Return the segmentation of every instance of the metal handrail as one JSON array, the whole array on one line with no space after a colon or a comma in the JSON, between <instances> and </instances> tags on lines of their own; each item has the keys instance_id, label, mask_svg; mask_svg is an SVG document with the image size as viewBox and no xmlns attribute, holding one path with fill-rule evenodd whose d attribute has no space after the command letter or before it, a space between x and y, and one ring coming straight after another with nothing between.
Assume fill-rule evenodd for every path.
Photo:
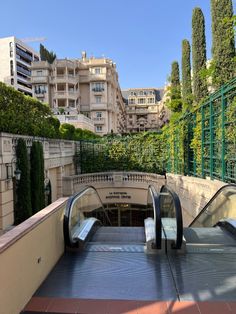
<instances>
[{"instance_id":1,"label":"metal handrail","mask_svg":"<svg viewBox=\"0 0 236 314\"><path fill-rule=\"evenodd\" d=\"M236 189L236 184L232 184L234 183L230 184L227 184L221 187L212 197L202 209L199 213L193 220L189 225L188 227L192 227L192 226L200 217L205 211L207 211L208 208L217 197L223 190L227 188L232 187Z\"/></svg>"},{"instance_id":2,"label":"metal handrail","mask_svg":"<svg viewBox=\"0 0 236 314\"><path fill-rule=\"evenodd\" d=\"M69 229L71 213L72 206L75 200L82 196L86 190L91 189L95 191L99 200L100 200L101 208L102 206L104 212L107 219L111 226L111 222L106 212L100 197L97 192L95 188L92 186L85 186L77 193L73 195L68 199L64 215L63 226L64 237L66 245L70 246L74 246L76 244L71 242L70 231Z\"/></svg>"},{"instance_id":3,"label":"metal handrail","mask_svg":"<svg viewBox=\"0 0 236 314\"><path fill-rule=\"evenodd\" d=\"M148 190L149 191L152 198L153 204L154 215L155 229L155 243L156 249L161 249L162 239L162 229L161 216L160 199L160 195L159 195L154 187L155 186L149 185Z\"/></svg>"},{"instance_id":4,"label":"metal handrail","mask_svg":"<svg viewBox=\"0 0 236 314\"><path fill-rule=\"evenodd\" d=\"M180 201L178 196L171 188L166 185L163 185L160 190L160 193L167 192L172 198L174 203L175 211L177 232L176 233L176 240L174 244L173 242L172 248L175 249L181 249L183 238L183 227L182 210Z\"/></svg>"}]
</instances>

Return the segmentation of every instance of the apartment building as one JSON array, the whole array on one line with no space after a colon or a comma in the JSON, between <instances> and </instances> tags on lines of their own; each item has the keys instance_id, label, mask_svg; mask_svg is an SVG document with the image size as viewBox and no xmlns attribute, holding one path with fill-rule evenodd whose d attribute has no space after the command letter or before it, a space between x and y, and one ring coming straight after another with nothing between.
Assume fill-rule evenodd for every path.
<instances>
[{"instance_id":1,"label":"apartment building","mask_svg":"<svg viewBox=\"0 0 236 314\"><path fill-rule=\"evenodd\" d=\"M93 57L87 58L86 53L82 51L82 57L79 59L57 59L51 64L45 61L37 62L33 62L32 67L32 76L31 80L33 87L33 96L43 102L48 102L56 115L64 115L69 116L71 115L82 114L89 118L93 121L95 128L95 132L101 135L113 132L116 133L121 133L126 131L126 124L125 105L118 81L118 75L115 64L112 60L105 58L95 58Z\"/></svg>"},{"instance_id":2,"label":"apartment building","mask_svg":"<svg viewBox=\"0 0 236 314\"><path fill-rule=\"evenodd\" d=\"M32 96L31 71L31 65L33 61L39 61L39 54L20 40L13 36L0 39L0 80L10 86L11 86L27 95Z\"/></svg>"},{"instance_id":3,"label":"apartment building","mask_svg":"<svg viewBox=\"0 0 236 314\"><path fill-rule=\"evenodd\" d=\"M164 104L162 100L164 93L164 89L160 88L135 88L133 89L123 90L122 92L123 96L126 101L127 128L127 132L152 131L160 129L169 119L170 112L169 111Z\"/></svg>"}]
</instances>

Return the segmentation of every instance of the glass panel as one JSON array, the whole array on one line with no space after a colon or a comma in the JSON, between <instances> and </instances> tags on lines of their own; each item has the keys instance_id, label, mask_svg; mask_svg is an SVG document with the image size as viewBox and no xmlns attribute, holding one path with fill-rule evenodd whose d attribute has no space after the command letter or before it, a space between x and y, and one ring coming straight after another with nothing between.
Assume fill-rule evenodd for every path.
<instances>
[{"instance_id":1,"label":"glass panel","mask_svg":"<svg viewBox=\"0 0 236 314\"><path fill-rule=\"evenodd\" d=\"M230 218L236 219L236 186L225 186L219 193L219 194L214 197L213 197L212 201L209 202L208 206L204 209L203 210L196 219L191 226L192 227L211 227L217 224L220 220Z\"/></svg>"},{"instance_id":2,"label":"glass panel","mask_svg":"<svg viewBox=\"0 0 236 314\"><path fill-rule=\"evenodd\" d=\"M69 223L70 237L81 224L87 216L86 214L87 214L95 210L101 210L104 208L103 207L97 193L94 189L90 188L88 188L83 192L75 198L71 206L69 221Z\"/></svg>"}]
</instances>

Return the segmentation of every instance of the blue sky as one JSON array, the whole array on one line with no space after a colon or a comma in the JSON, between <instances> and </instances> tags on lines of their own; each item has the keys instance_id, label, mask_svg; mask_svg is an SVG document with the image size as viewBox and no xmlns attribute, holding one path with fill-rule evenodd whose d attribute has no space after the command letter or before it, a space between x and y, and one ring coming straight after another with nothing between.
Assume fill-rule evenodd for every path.
<instances>
[{"instance_id":1,"label":"blue sky","mask_svg":"<svg viewBox=\"0 0 236 314\"><path fill-rule=\"evenodd\" d=\"M191 40L191 27L192 11L194 7L200 7L204 13L206 26L207 54L209 59L211 55L211 29L210 0L75 0L42 0L38 1L26 0L12 0L10 1L2 1L0 15L0 37L4 37L14 35L18 38L39 37L47 37L43 43L49 50L53 50L59 58L75 58L80 57L82 49L86 51L88 56L100 57L103 55L112 59L117 65L119 80L121 88L138 87L163 87L170 73L171 63L176 60L180 62L181 58L181 43L183 39ZM37 51L40 43L30 43Z\"/></svg>"}]
</instances>

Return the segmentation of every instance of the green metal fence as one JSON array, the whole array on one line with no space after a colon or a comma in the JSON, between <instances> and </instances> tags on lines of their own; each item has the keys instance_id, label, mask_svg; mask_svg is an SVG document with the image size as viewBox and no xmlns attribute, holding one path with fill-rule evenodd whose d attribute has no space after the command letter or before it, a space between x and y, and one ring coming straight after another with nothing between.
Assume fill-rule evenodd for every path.
<instances>
[{"instance_id":1,"label":"green metal fence","mask_svg":"<svg viewBox=\"0 0 236 314\"><path fill-rule=\"evenodd\" d=\"M206 102L204 103L192 113L188 114L182 118L181 123L175 124L175 137L171 144L175 147L170 151L174 152L167 161L167 170L171 172L196 176L204 178L208 176L212 179L218 179L227 182L236 182L236 92L236 78L235 78L216 92L210 95ZM182 159L179 151L182 145L184 152L184 156ZM181 139L180 134L181 127L183 129L184 136Z\"/></svg>"}]
</instances>

